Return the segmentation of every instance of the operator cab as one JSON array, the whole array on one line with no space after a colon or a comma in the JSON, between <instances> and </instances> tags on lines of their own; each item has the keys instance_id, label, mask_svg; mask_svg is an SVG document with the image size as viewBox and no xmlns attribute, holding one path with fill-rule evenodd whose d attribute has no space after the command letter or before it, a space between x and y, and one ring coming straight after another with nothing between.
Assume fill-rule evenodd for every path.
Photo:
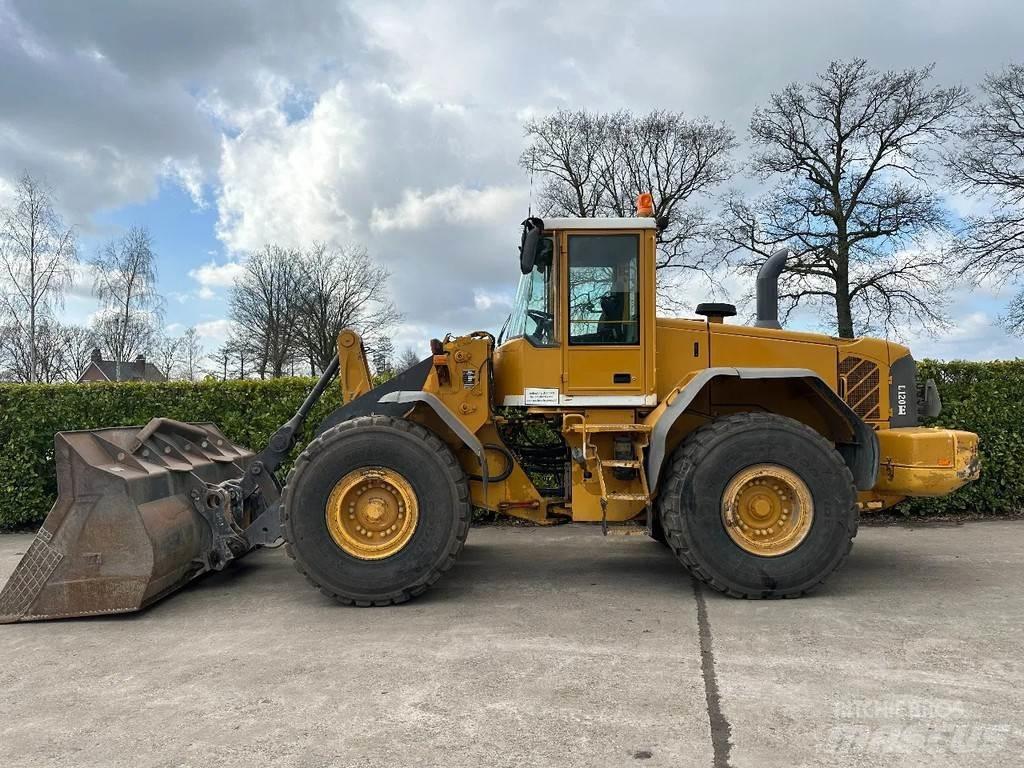
<instances>
[{"instance_id":1,"label":"operator cab","mask_svg":"<svg viewBox=\"0 0 1024 768\"><path fill-rule=\"evenodd\" d=\"M496 385L499 402L508 405L582 405L639 406L653 404L654 276L655 219L648 217L530 219L524 221L520 253L521 276L512 310L499 336L496 357ZM516 357L515 365L502 366L499 360L505 356Z\"/></svg>"}]
</instances>

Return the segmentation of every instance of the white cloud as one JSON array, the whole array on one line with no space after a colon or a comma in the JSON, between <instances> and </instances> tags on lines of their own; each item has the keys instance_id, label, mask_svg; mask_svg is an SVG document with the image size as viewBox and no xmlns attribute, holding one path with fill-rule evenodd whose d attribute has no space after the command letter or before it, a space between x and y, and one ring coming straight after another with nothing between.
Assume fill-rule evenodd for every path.
<instances>
[{"instance_id":1,"label":"white cloud","mask_svg":"<svg viewBox=\"0 0 1024 768\"><path fill-rule=\"evenodd\" d=\"M212 297L212 292L208 295L203 295L202 289L209 291L213 288L230 288L239 280L244 273L245 269L243 265L235 260L219 264L214 260L189 271L188 275L201 285L200 294L201 298L208 298Z\"/></svg>"},{"instance_id":2,"label":"white cloud","mask_svg":"<svg viewBox=\"0 0 1024 768\"><path fill-rule=\"evenodd\" d=\"M4 207L9 205L13 202L15 194L15 187L13 183L1 177L0 178L0 207Z\"/></svg>"},{"instance_id":3,"label":"white cloud","mask_svg":"<svg viewBox=\"0 0 1024 768\"><path fill-rule=\"evenodd\" d=\"M491 222L508 218L513 211L522 209L528 192L520 187L490 187L482 189L467 189L460 185L454 185L425 194L418 190L405 190L398 205L389 209L373 208L370 219L370 228L378 232L385 232L389 230L418 229L437 222L450 223Z\"/></svg>"},{"instance_id":4,"label":"white cloud","mask_svg":"<svg viewBox=\"0 0 1024 768\"><path fill-rule=\"evenodd\" d=\"M220 176L218 235L231 252L254 250L268 243L290 246L304 245L313 240L331 241L346 238L353 226L345 199L340 195L339 180L357 170L362 162L359 147L362 137L359 116L348 108L345 87L340 84L321 96L309 116L291 124L283 112L275 110L255 118L237 138L223 137Z\"/></svg>"},{"instance_id":5,"label":"white cloud","mask_svg":"<svg viewBox=\"0 0 1024 768\"><path fill-rule=\"evenodd\" d=\"M995 322L995 318L988 315L982 315L973 319L964 319L966 326L951 334L935 338L924 336L910 339L908 345L916 359L932 358L946 360L956 359L973 360L1015 359L1024 357L1024 343L1021 339L1010 336Z\"/></svg>"},{"instance_id":6,"label":"white cloud","mask_svg":"<svg viewBox=\"0 0 1024 768\"><path fill-rule=\"evenodd\" d=\"M193 157L186 161L177 160L171 157L166 157L163 163L163 175L172 180L188 193L197 209L202 210L209 206L203 191L204 174L197 158Z\"/></svg>"},{"instance_id":7,"label":"white cloud","mask_svg":"<svg viewBox=\"0 0 1024 768\"><path fill-rule=\"evenodd\" d=\"M199 323L194 326L198 336L203 342L205 347L209 349L223 344L227 339L231 330L231 322L226 319L217 319Z\"/></svg>"},{"instance_id":8,"label":"white cloud","mask_svg":"<svg viewBox=\"0 0 1024 768\"><path fill-rule=\"evenodd\" d=\"M494 308L509 308L512 304L512 298L510 294L504 293L495 294L477 290L474 294L474 307L478 310L485 311Z\"/></svg>"}]
</instances>

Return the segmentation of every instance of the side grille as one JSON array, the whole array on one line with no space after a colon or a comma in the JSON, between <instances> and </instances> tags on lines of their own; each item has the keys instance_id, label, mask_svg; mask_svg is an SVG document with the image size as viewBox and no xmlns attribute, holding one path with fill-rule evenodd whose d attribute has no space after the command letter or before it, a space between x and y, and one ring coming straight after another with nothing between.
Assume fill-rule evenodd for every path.
<instances>
[{"instance_id":1,"label":"side grille","mask_svg":"<svg viewBox=\"0 0 1024 768\"><path fill-rule=\"evenodd\" d=\"M864 420L880 420L880 377L878 365L871 361L850 355L839 363L839 376L845 382L844 397L848 405Z\"/></svg>"}]
</instances>

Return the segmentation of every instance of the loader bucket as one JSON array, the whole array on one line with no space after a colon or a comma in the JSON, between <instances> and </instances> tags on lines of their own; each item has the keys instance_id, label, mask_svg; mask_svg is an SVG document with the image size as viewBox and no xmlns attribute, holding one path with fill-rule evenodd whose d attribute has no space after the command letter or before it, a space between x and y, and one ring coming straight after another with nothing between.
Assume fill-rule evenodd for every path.
<instances>
[{"instance_id":1,"label":"loader bucket","mask_svg":"<svg viewBox=\"0 0 1024 768\"><path fill-rule=\"evenodd\" d=\"M176 590L204 572L224 565L211 550L212 530L202 509L215 485L241 477L252 453L233 444L213 424L190 424L157 418L145 426L58 433L55 438L58 499L0 595L0 623L133 612Z\"/></svg>"}]
</instances>

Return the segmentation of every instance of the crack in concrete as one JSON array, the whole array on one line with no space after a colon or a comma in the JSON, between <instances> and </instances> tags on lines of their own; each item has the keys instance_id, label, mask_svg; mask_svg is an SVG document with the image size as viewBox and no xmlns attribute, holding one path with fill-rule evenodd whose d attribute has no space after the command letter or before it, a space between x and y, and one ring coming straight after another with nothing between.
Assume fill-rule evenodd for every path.
<instances>
[{"instance_id":1,"label":"crack in concrete","mask_svg":"<svg viewBox=\"0 0 1024 768\"><path fill-rule=\"evenodd\" d=\"M703 590L699 581L691 577L692 585L696 602L698 630L702 670L713 753L713 768L731 768L730 759L731 745L731 726L722 710L720 694L716 675L712 643L712 637Z\"/></svg>"}]
</instances>

